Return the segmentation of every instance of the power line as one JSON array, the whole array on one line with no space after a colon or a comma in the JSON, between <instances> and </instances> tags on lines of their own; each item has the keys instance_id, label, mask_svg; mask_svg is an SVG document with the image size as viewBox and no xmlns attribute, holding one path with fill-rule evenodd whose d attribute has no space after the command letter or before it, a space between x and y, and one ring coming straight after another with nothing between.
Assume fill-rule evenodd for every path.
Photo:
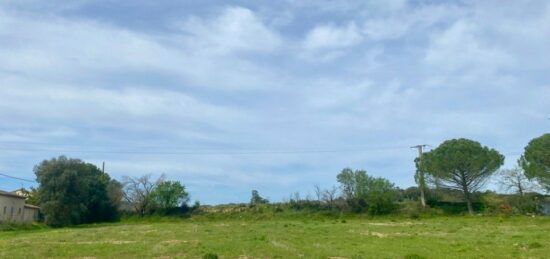
<instances>
[{"instance_id":1,"label":"power line","mask_svg":"<svg viewBox=\"0 0 550 259\"><path fill-rule=\"evenodd\" d=\"M341 149L338 147L302 147L272 148L237 147L204 148L196 148L180 146L154 145L119 145L107 144L103 145L82 143L78 144L62 143L41 142L35 141L10 141L0 140L0 143L9 145L4 148L10 148L11 144L15 144L35 148L43 148L48 146L53 147L79 147L84 146L88 148L113 148L113 147L121 149L159 149L180 150L187 151L191 150L194 151L198 150L205 151L224 151L233 149L236 150L289 150L330 149ZM376 147L364 146L353 146L353 148L361 149L368 148L366 149L391 148L395 148L395 146L380 146ZM341 147L344 149L351 148L349 147ZM405 148L405 146L401 146L397 148Z\"/></svg>"},{"instance_id":2,"label":"power line","mask_svg":"<svg viewBox=\"0 0 550 259\"><path fill-rule=\"evenodd\" d=\"M31 180L30 180L22 178L11 176L6 174L0 173L0 175L5 177L19 180L29 182L35 183L37 181Z\"/></svg>"},{"instance_id":3,"label":"power line","mask_svg":"<svg viewBox=\"0 0 550 259\"><path fill-rule=\"evenodd\" d=\"M384 147L358 148L323 149L309 149L305 148L301 149L244 149L238 150L216 149L197 151L192 151L188 149L187 151L145 151L123 150L104 150L64 149L36 148L0 147L0 150L30 152L53 152L68 153L72 152L77 153L88 153L111 154L163 155L252 155L275 154L296 154L319 153L357 152L374 151L384 150L403 149L409 147L403 146L388 146ZM219 150L225 150L223 152Z\"/></svg>"}]
</instances>

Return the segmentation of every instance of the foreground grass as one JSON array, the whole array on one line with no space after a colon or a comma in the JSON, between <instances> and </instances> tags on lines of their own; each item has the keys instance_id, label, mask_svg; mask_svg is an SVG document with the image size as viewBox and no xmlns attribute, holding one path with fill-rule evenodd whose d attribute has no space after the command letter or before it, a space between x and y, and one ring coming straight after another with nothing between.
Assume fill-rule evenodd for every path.
<instances>
[{"instance_id":1,"label":"foreground grass","mask_svg":"<svg viewBox=\"0 0 550 259\"><path fill-rule=\"evenodd\" d=\"M0 258L44 258L48 257L125 258L199 258L208 253L216 254L222 258L294 258L298 257L313 258L501 258L548 258L550 254L550 218L539 217L535 218L521 217L504 218L490 217L439 217L419 220L399 219L315 219L227 220L195 218L165 222L132 222L94 225L76 228L23 230L0 232Z\"/></svg>"}]
</instances>

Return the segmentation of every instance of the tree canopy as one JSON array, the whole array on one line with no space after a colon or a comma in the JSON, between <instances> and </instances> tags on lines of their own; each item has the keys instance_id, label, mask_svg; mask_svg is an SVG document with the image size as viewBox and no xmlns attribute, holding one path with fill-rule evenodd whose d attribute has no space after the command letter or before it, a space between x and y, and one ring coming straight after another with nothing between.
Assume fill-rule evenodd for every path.
<instances>
[{"instance_id":1,"label":"tree canopy","mask_svg":"<svg viewBox=\"0 0 550 259\"><path fill-rule=\"evenodd\" d=\"M524 153L520 159L520 163L525 172L525 175L530 179L535 179L545 188L550 191L550 132L539 137L532 139L525 148Z\"/></svg>"},{"instance_id":2,"label":"tree canopy","mask_svg":"<svg viewBox=\"0 0 550 259\"><path fill-rule=\"evenodd\" d=\"M438 179L440 184L444 187L462 191L467 204L469 213L473 214L471 193L477 190L483 186L488 178L504 163L504 156L497 151L483 146L479 143L472 140L462 138L460 139L454 139L445 141L435 149L424 154L423 161L424 171L432 175L433 177Z\"/></svg>"},{"instance_id":3,"label":"tree canopy","mask_svg":"<svg viewBox=\"0 0 550 259\"><path fill-rule=\"evenodd\" d=\"M363 210L366 208L369 213L376 214L382 214L390 212L395 208L395 202L397 199L398 192L393 183L384 178L369 176L365 170L353 170L349 168L344 168L337 176L337 180L340 184L343 195L353 209L357 211Z\"/></svg>"},{"instance_id":4,"label":"tree canopy","mask_svg":"<svg viewBox=\"0 0 550 259\"><path fill-rule=\"evenodd\" d=\"M38 191L39 203L45 216L45 221L48 225L59 226L106 221L116 219L118 210L116 200L112 200L116 195L109 194L109 189L113 192L117 192L117 186L121 186L116 181L111 179L108 174L102 172L99 168L92 164L86 163L78 159L72 159L61 156L61 157L43 161L38 165L34 169L39 185Z\"/></svg>"},{"instance_id":5,"label":"tree canopy","mask_svg":"<svg viewBox=\"0 0 550 259\"><path fill-rule=\"evenodd\" d=\"M189 194L185 191L185 187L178 181L163 181L158 183L156 187L151 193L153 201L159 208L164 209L168 209L173 208L180 207L184 205L188 202L189 198Z\"/></svg>"}]
</instances>

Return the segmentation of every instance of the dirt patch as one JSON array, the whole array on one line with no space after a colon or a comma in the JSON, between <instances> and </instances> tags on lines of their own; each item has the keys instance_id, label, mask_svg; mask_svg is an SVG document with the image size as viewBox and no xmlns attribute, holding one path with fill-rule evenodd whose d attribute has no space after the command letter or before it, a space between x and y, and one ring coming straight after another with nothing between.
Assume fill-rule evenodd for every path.
<instances>
[{"instance_id":1,"label":"dirt patch","mask_svg":"<svg viewBox=\"0 0 550 259\"><path fill-rule=\"evenodd\" d=\"M282 248L288 250L289 250L289 246L281 242L280 242L273 240L270 243L275 247Z\"/></svg>"},{"instance_id":2,"label":"dirt patch","mask_svg":"<svg viewBox=\"0 0 550 259\"><path fill-rule=\"evenodd\" d=\"M231 225L227 224L218 224L215 226L222 227L228 227Z\"/></svg>"},{"instance_id":3,"label":"dirt patch","mask_svg":"<svg viewBox=\"0 0 550 259\"><path fill-rule=\"evenodd\" d=\"M366 234L371 236L375 236L379 238L384 238L388 237L388 234L386 234L378 232L371 232L367 231Z\"/></svg>"}]
</instances>

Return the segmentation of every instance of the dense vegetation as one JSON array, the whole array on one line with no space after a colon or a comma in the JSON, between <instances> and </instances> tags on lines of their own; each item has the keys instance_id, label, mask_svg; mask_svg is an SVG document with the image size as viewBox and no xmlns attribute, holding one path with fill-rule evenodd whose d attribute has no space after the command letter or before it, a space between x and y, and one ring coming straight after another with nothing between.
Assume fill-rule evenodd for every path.
<instances>
[{"instance_id":1,"label":"dense vegetation","mask_svg":"<svg viewBox=\"0 0 550 259\"><path fill-rule=\"evenodd\" d=\"M499 152L468 139L454 139L445 141L436 148L415 160L417 170L415 177L419 186L401 189L386 179L369 175L366 170L345 168L334 178L339 185L326 189L314 185L315 197L302 197L297 192L283 202L271 203L260 195L259 191L253 190L249 203L223 206L201 206L198 202L192 206L187 205L190 197L182 183L165 179L164 175L154 180L150 174L139 177L124 177L120 183L95 166L77 159L61 157L45 161L36 166L35 171L40 186L31 191L29 199L41 205L46 225L61 226L116 220L121 213L126 216L171 215L186 216L225 211L258 215L273 213L294 213L324 215L361 214L369 215L400 214L414 218L422 215L476 213L508 215L515 214L537 214L539 204L547 198L537 192L539 184L549 190L548 184L550 177L548 161L550 146L550 134L546 134L529 142L516 168L499 170L505 159ZM495 175L509 194L498 194L492 191L480 192L487 180Z\"/></svg>"},{"instance_id":2,"label":"dense vegetation","mask_svg":"<svg viewBox=\"0 0 550 259\"><path fill-rule=\"evenodd\" d=\"M69 159L65 157L44 161L34 168L37 177L37 181L40 185L38 189L38 200L45 215L45 222L50 225L55 226L59 226L115 220L118 216L118 208L120 201L120 197L117 191L120 185L116 180L110 179L109 175L104 173L93 164L86 163L77 159Z\"/></svg>"}]
</instances>

